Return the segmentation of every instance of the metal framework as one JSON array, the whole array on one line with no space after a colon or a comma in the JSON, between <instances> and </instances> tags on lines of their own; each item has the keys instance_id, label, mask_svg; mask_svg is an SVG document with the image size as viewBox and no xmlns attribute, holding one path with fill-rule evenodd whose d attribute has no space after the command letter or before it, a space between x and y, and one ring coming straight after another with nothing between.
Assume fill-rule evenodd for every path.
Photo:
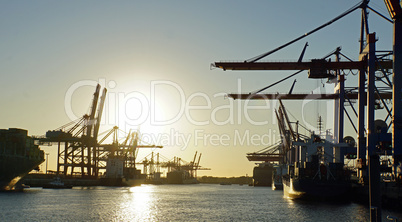
<instances>
[{"instance_id":1,"label":"metal framework","mask_svg":"<svg viewBox=\"0 0 402 222\"><path fill-rule=\"evenodd\" d=\"M69 123L55 130L46 132L46 137L39 140L41 144L56 143L58 151L57 164L57 175L61 175L74 177L94 179L98 179L100 170L106 170L108 158L120 158L124 160L124 169L135 169L136 156L139 148L162 148L162 146L150 145L143 145L139 144L138 132L129 132L123 143L119 143L118 138L119 128L116 126L109 130L104 137L98 140L98 135L103 108L106 95L107 89L103 89L102 96L99 97L101 86L98 84L94 93L91 105L90 113L85 115L78 120ZM111 145L103 143L111 136L113 137Z\"/></svg>"},{"instance_id":2,"label":"metal framework","mask_svg":"<svg viewBox=\"0 0 402 222\"><path fill-rule=\"evenodd\" d=\"M392 20L374 10L368 6L369 0L364 0L332 20L309 32L273 50L242 62L216 62L210 66L228 70L299 70L299 71L263 89L264 90L297 74L304 70L309 70L309 78L323 78L336 79L335 94L259 94L255 93L245 94L228 94L235 99L335 99L335 131L334 138L339 143L343 141L344 119L345 112L357 133L357 155L359 159L359 165L358 176L362 178L368 175L370 182L370 205L378 207L379 213L374 216L381 221L381 212L379 180L380 173L379 160L380 156L389 154L380 151L381 145L377 139L382 132L381 126L375 125L375 111L381 108L386 110L387 115L383 122L386 123L386 131L392 127L392 140L393 174L397 175L396 167L402 160L402 31L402 9L399 0L384 0ZM344 56L348 61L340 61L340 50L335 50L335 62L331 62L327 57L306 62L301 62L305 48L298 62L260 62L261 59L304 38L309 35L329 25L357 9L361 9L361 23L359 61L353 61ZM368 10L372 11L393 24L394 30L393 51L385 52L376 51L376 35L369 31ZM359 74L358 86L349 91L345 91L343 69L358 70ZM345 101L347 101L356 115L358 122L356 127L351 117L345 108ZM358 100L357 112L351 100ZM392 108L385 102L392 99ZM387 58L392 55L392 60ZM382 89L378 86L385 85ZM392 72L392 82L390 76Z\"/></svg>"},{"instance_id":3,"label":"metal framework","mask_svg":"<svg viewBox=\"0 0 402 222\"><path fill-rule=\"evenodd\" d=\"M197 177L197 170L209 170L211 169L200 166L200 162L202 154L200 153L197 160L197 152L196 150L193 161L187 162L178 157L174 157L171 161L166 158L158 153L155 156L153 152L147 156L143 158L144 159L136 164L142 164L144 168L143 172L148 175L148 178L152 180L156 174L161 174L161 168L165 168L169 172L176 170L185 170L189 172L192 177ZM160 161L160 157L164 159L164 161Z\"/></svg>"},{"instance_id":4,"label":"metal framework","mask_svg":"<svg viewBox=\"0 0 402 222\"><path fill-rule=\"evenodd\" d=\"M57 175L61 174L86 178L97 178L100 169L99 158L104 151L97 143L97 138L105 99L107 91L107 88L103 89L101 98L99 97L101 85L97 84L91 105L90 114L86 114L78 120L69 123L55 130L46 132L46 138L39 139L42 142L48 142L57 143L58 150L57 165Z\"/></svg>"}]
</instances>

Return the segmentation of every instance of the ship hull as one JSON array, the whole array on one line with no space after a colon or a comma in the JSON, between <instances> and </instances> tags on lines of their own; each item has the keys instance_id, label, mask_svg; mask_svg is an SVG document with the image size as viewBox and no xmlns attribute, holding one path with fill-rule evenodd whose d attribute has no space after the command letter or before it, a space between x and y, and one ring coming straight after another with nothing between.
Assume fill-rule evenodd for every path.
<instances>
[{"instance_id":1,"label":"ship hull","mask_svg":"<svg viewBox=\"0 0 402 222\"><path fill-rule=\"evenodd\" d=\"M297 189L297 187L295 190L294 183L294 182L292 178L287 178L289 177L285 176L282 179L283 187L282 185L284 195L286 198L295 199L299 199L303 198L307 196L305 191Z\"/></svg>"},{"instance_id":2,"label":"ship hull","mask_svg":"<svg viewBox=\"0 0 402 222\"><path fill-rule=\"evenodd\" d=\"M15 189L15 185L17 184L19 180L44 161L42 159L28 158L24 156L12 156L2 155L0 158L0 190L4 190L6 191Z\"/></svg>"},{"instance_id":3,"label":"ship hull","mask_svg":"<svg viewBox=\"0 0 402 222\"><path fill-rule=\"evenodd\" d=\"M44 160L44 152L34 143L34 139L28 136L28 131L26 130L14 128L7 129L0 129L0 190L14 190L16 185L21 178L27 174L32 170L38 167Z\"/></svg>"},{"instance_id":4,"label":"ship hull","mask_svg":"<svg viewBox=\"0 0 402 222\"><path fill-rule=\"evenodd\" d=\"M283 190L283 185L282 181L279 181L273 180L272 185L272 190Z\"/></svg>"},{"instance_id":5,"label":"ship hull","mask_svg":"<svg viewBox=\"0 0 402 222\"><path fill-rule=\"evenodd\" d=\"M347 200L349 196L351 190L351 186L350 182L346 181L318 181L310 179L295 179L284 176L282 180L283 182L283 186L284 196L288 198L295 199L300 199L323 200Z\"/></svg>"},{"instance_id":6,"label":"ship hull","mask_svg":"<svg viewBox=\"0 0 402 222\"><path fill-rule=\"evenodd\" d=\"M253 172L253 185L256 186L272 186L273 180L272 181L273 173L274 169L272 165L263 164L265 165L261 166L254 167Z\"/></svg>"}]
</instances>

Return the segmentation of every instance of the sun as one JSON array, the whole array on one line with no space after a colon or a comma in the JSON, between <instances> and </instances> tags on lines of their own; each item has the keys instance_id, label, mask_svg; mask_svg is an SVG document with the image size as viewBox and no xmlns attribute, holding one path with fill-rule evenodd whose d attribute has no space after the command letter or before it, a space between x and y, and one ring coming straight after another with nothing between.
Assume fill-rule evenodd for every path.
<instances>
[{"instance_id":1,"label":"sun","mask_svg":"<svg viewBox=\"0 0 402 222\"><path fill-rule=\"evenodd\" d=\"M147 98L135 97L130 98L132 99L127 100L119 106L119 128L126 132L133 130L138 131L140 135L154 135L155 138L164 131L165 126L161 125L156 122L164 119L165 117L162 106L163 105L157 104L153 107L151 107L149 102L147 102Z\"/></svg>"}]
</instances>

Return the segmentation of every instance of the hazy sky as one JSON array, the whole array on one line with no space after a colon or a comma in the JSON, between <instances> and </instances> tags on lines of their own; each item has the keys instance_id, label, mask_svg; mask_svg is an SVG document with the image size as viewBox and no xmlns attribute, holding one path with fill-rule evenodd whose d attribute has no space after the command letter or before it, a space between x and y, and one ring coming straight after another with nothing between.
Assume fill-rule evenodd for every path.
<instances>
[{"instance_id":1,"label":"hazy sky","mask_svg":"<svg viewBox=\"0 0 402 222\"><path fill-rule=\"evenodd\" d=\"M223 60L244 60L273 49L327 22L359 2L347 0L336 1L322 0L297 1L135 1L1 1L0 2L0 70L2 78L0 84L0 128L23 128L29 130L29 135L44 135L46 131L55 129L89 112L95 82L99 82L109 88L100 133L117 125L126 132L131 128L140 129L145 142L166 146L159 152L169 159L178 156L187 161L191 161L196 150L202 153L201 165L213 170L200 172L198 175L231 176L252 175L253 164L245 158L246 153L259 150L280 139L274 115L277 103L234 101L223 97L224 93L237 92L247 93L264 87L294 72L254 71L225 71L210 68L211 63ZM341 45L344 54L354 59L358 58L360 23L360 11L358 10L321 31L270 56L269 60L297 60L306 41L310 42L304 59L321 58ZM332 120L332 102L316 103L286 101L285 105L295 117L315 127L318 115L323 115L325 120ZM392 45L392 25L370 12L370 32L376 32L378 40L377 49L390 50ZM304 93L315 91L332 92L333 86L322 81L308 79L305 71L296 77L297 81L294 92ZM49 169L55 169L56 157L56 147L42 147L49 155ZM266 91L287 93L294 77ZM388 16L383 0L371 0L370 6ZM355 76L349 74L346 86L356 86ZM141 150L139 159L147 155L150 150ZM326 128L332 128L332 122L326 121ZM348 129L346 134L355 135Z\"/></svg>"}]
</instances>

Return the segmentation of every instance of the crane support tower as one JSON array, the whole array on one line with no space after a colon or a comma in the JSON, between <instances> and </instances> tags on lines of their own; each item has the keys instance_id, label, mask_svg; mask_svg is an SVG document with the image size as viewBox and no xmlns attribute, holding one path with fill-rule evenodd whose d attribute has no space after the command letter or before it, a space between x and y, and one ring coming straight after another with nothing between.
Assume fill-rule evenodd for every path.
<instances>
[{"instance_id":1,"label":"crane support tower","mask_svg":"<svg viewBox=\"0 0 402 222\"><path fill-rule=\"evenodd\" d=\"M97 137L99 130L107 89L104 88L100 97L99 98L101 86L98 84L96 87L90 109L90 113L84 115L80 118L54 130L46 132L46 137L39 141L43 143L46 142L56 143L58 151L57 162L57 175L85 178L97 178L99 173L99 156L106 151L103 148L98 146Z\"/></svg>"},{"instance_id":2,"label":"crane support tower","mask_svg":"<svg viewBox=\"0 0 402 222\"><path fill-rule=\"evenodd\" d=\"M240 62L216 62L210 65L225 70L300 70L295 73L254 93L244 94L228 94L235 99L280 99L284 100L311 99L335 99L334 122L335 130L333 139L339 143L343 143L344 119L344 113L347 116L357 135L357 175L363 185L369 184L371 210L375 213L371 214L372 221L381 221L381 203L380 172L384 175L392 173L395 182L401 184L402 176L398 170L402 164L402 9L400 0L384 0L391 18L389 19L373 9L368 4L370 0L362 0L361 2L330 21L295 39L268 52ZM335 61L331 61L328 56L306 62L299 61L295 62L260 62L261 59L302 39L344 17L357 9L361 9L361 23L359 61L353 61L344 55L337 49L332 55L336 56ZM308 70L308 78L319 79L326 79L330 82L335 83L335 94L292 94L294 84L288 94L258 94L262 91L302 72L304 70ZM376 51L376 32L369 32L368 9L393 24L393 49L388 51ZM358 86L345 88L343 70L358 71ZM353 123L353 119L345 108L345 103L349 104L357 119L357 126ZM375 120L375 112L381 109L388 115L382 119ZM355 109L351 100L357 100L359 108ZM349 61L340 61L340 54L341 55ZM387 101L392 101L392 107L388 107ZM304 55L304 48L300 59ZM380 163L381 158L386 159ZM391 128L392 134L388 133ZM392 74L392 78L388 77Z\"/></svg>"}]
</instances>

